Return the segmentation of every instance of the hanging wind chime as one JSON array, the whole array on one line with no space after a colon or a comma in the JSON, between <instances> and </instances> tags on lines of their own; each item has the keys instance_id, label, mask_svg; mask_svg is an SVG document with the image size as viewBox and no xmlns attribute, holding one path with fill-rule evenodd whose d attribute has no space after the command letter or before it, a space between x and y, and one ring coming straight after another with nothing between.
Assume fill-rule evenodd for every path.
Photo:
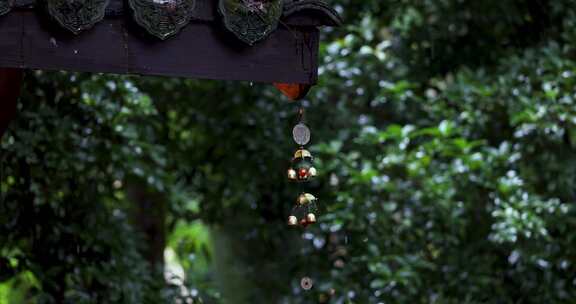
<instances>
[{"instance_id":1,"label":"hanging wind chime","mask_svg":"<svg viewBox=\"0 0 576 304\"><path fill-rule=\"evenodd\" d=\"M243 41L251 45L265 37L279 25L283 5L283 1L277 0L260 1L256 0L238 0L232 1L220 0L220 11L225 17L225 25ZM300 105L297 124L293 130L293 139L300 147L295 153L287 173L288 180L302 184L317 176L317 172L313 165L313 158L311 154L305 147L310 141L311 137L310 130L304 123L304 108ZM313 195L302 191L297 200L288 219L288 225L305 227L316 222L317 200ZM311 86L306 84L275 83L274 85L286 96L293 101L300 100L305 97Z\"/></svg>"},{"instance_id":2,"label":"hanging wind chime","mask_svg":"<svg viewBox=\"0 0 576 304\"><path fill-rule=\"evenodd\" d=\"M304 147L310 142L311 136L310 128L304 124L304 109L300 107L298 115L298 122L293 129L293 139L299 147L295 153L290 166L287 172L288 179L292 182L298 183L301 187L301 192L296 201L288 220L288 226L300 226L304 227L316 223L317 219L316 214L318 209L317 204L317 198L313 195L304 191L304 185L317 176L317 171L313 164L313 155Z\"/></svg>"}]
</instances>

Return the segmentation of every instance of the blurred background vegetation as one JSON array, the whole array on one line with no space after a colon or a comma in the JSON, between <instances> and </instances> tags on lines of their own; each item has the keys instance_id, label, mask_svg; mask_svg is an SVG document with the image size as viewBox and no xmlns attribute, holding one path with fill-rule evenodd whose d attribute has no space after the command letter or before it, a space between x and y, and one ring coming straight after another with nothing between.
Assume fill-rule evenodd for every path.
<instances>
[{"instance_id":1,"label":"blurred background vegetation","mask_svg":"<svg viewBox=\"0 0 576 304\"><path fill-rule=\"evenodd\" d=\"M294 147L290 132L296 118L296 108L269 85L145 77L28 71L19 116L1 142L0 267L0 303L537 303L568 303L576 300L576 187L576 7L573 0L333 0L348 25L323 32L321 81L305 102L320 176L310 190L319 197L322 211L319 224L306 230L290 230L284 224L298 190L284 179ZM316 285L309 292L299 288L302 277L311 277Z\"/></svg>"}]
</instances>

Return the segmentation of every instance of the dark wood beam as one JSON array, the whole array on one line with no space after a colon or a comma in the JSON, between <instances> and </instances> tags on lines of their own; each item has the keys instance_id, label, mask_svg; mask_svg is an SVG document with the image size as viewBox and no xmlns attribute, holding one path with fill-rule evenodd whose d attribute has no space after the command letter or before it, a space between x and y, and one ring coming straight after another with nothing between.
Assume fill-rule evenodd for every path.
<instances>
[{"instance_id":1,"label":"dark wood beam","mask_svg":"<svg viewBox=\"0 0 576 304\"><path fill-rule=\"evenodd\" d=\"M23 71L19 69L5 68L0 68L0 139L1 139L9 124L16 116L17 105L17 101L20 95L21 86L23 75Z\"/></svg>"},{"instance_id":2,"label":"dark wood beam","mask_svg":"<svg viewBox=\"0 0 576 304\"><path fill-rule=\"evenodd\" d=\"M60 70L171 76L210 79L314 84L317 79L317 54L319 35L316 27L297 27L290 29L282 27L265 40L251 47L244 44L218 24L207 22L192 22L177 35L164 41L151 37L143 29L122 17L106 18L92 29L75 36L61 28L51 20L47 20L32 10L15 10L0 18L0 67L8 67L28 69Z\"/></svg>"}]
</instances>

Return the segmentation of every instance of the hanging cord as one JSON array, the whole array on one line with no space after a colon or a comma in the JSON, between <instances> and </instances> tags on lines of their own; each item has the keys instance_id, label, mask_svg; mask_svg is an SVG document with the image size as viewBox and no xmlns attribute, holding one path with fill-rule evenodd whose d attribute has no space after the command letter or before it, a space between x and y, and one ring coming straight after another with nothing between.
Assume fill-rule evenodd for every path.
<instances>
[{"instance_id":1,"label":"hanging cord","mask_svg":"<svg viewBox=\"0 0 576 304\"><path fill-rule=\"evenodd\" d=\"M298 101L300 102L297 114L297 119L295 125L304 124L305 124L305 109L302 101ZM304 145L300 145L302 149L303 147L304 149Z\"/></svg>"},{"instance_id":2,"label":"hanging cord","mask_svg":"<svg viewBox=\"0 0 576 304\"><path fill-rule=\"evenodd\" d=\"M311 275L309 272L311 264L311 260L309 255L307 254L304 259L305 260L305 264L304 277L301 279L307 281L300 283L309 284L309 286L301 286L304 290L308 291L313 287L314 283L314 279L309 276ZM298 124L305 124L305 107L304 109L303 101L299 101L298 116ZM312 206L311 204L316 202L308 202L310 203L304 207L305 212L303 216L306 217L312 210ZM306 193L307 182L299 183L299 189L302 194ZM301 145L301 149L305 149L305 145Z\"/></svg>"}]
</instances>

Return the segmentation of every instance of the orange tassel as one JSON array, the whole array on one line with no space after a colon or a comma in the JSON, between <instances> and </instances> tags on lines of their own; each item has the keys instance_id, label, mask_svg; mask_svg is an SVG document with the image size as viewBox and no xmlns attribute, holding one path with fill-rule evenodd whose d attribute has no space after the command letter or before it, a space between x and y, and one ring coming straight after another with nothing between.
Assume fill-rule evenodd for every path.
<instances>
[{"instance_id":1,"label":"orange tassel","mask_svg":"<svg viewBox=\"0 0 576 304\"><path fill-rule=\"evenodd\" d=\"M274 86L279 90L286 96L293 101L295 101L303 99L308 93L311 87L311 85L305 84L283 83L274 83Z\"/></svg>"}]
</instances>

